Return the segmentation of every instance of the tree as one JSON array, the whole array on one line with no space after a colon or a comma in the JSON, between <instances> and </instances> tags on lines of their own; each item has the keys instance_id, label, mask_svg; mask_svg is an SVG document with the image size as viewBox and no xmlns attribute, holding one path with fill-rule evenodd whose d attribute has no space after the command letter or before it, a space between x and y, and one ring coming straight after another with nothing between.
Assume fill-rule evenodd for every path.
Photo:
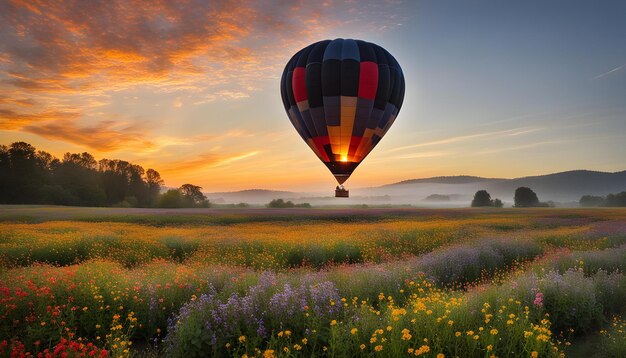
<instances>
[{"instance_id":1,"label":"tree","mask_svg":"<svg viewBox=\"0 0 626 358\"><path fill-rule=\"evenodd\" d=\"M171 189L161 195L159 202L159 207L166 208L180 208L185 207L184 198L181 192L177 189Z\"/></svg>"},{"instance_id":2,"label":"tree","mask_svg":"<svg viewBox=\"0 0 626 358\"><path fill-rule=\"evenodd\" d=\"M156 170L152 169L148 169L145 175L145 179L147 186L148 192L149 206L155 206L158 202L161 187L164 183L160 175Z\"/></svg>"},{"instance_id":3,"label":"tree","mask_svg":"<svg viewBox=\"0 0 626 358\"><path fill-rule=\"evenodd\" d=\"M16 142L11 144L8 148L4 147L2 150L1 159L4 163L0 167L6 167L6 171L2 171L3 180L2 185L3 191L0 195L0 202L9 203L38 203L41 197L41 187L45 184L47 173L37 155L36 150L32 145L24 142Z\"/></svg>"},{"instance_id":4,"label":"tree","mask_svg":"<svg viewBox=\"0 0 626 358\"><path fill-rule=\"evenodd\" d=\"M293 202L289 201L286 201L286 202L282 199L273 199L267 206L270 208L292 208L295 206Z\"/></svg>"},{"instance_id":5,"label":"tree","mask_svg":"<svg viewBox=\"0 0 626 358\"><path fill-rule=\"evenodd\" d=\"M626 207L626 191L615 194L611 194L607 195L606 199L606 203L605 205L609 207Z\"/></svg>"},{"instance_id":6,"label":"tree","mask_svg":"<svg viewBox=\"0 0 626 358\"><path fill-rule=\"evenodd\" d=\"M601 196L600 196L585 195L581 197L579 201L579 205L583 207L595 207L604 206L605 204L605 198Z\"/></svg>"},{"instance_id":7,"label":"tree","mask_svg":"<svg viewBox=\"0 0 626 358\"><path fill-rule=\"evenodd\" d=\"M162 180L157 172L151 169L146 172L141 166L121 160L111 160L104 158L98 161L89 153L65 153L61 160L44 151L38 151L30 144L23 142L16 142L8 146L0 145L0 203L19 204L54 204L88 206L105 206L109 205L126 206L155 206L158 202Z\"/></svg>"},{"instance_id":8,"label":"tree","mask_svg":"<svg viewBox=\"0 0 626 358\"><path fill-rule=\"evenodd\" d=\"M209 203L206 197L202 192L202 187L191 184L183 184L179 189L184 198L189 202L191 207L208 207Z\"/></svg>"},{"instance_id":9,"label":"tree","mask_svg":"<svg viewBox=\"0 0 626 358\"><path fill-rule=\"evenodd\" d=\"M476 192L471 204L472 207L479 207L492 206L493 204L490 194L485 190L480 190Z\"/></svg>"},{"instance_id":10,"label":"tree","mask_svg":"<svg viewBox=\"0 0 626 358\"><path fill-rule=\"evenodd\" d=\"M503 203L500 199L496 198L493 202L493 206L497 208L501 208L503 207Z\"/></svg>"},{"instance_id":11,"label":"tree","mask_svg":"<svg viewBox=\"0 0 626 358\"><path fill-rule=\"evenodd\" d=\"M541 206L537 195L534 191L527 187L520 187L516 189L514 197L514 207L534 207Z\"/></svg>"}]
</instances>

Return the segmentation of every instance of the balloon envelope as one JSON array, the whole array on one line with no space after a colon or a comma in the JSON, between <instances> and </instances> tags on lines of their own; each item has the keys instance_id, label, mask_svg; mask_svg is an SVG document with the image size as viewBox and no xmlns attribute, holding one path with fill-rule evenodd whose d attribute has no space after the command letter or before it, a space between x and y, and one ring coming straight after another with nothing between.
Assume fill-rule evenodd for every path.
<instances>
[{"instance_id":1,"label":"balloon envelope","mask_svg":"<svg viewBox=\"0 0 626 358\"><path fill-rule=\"evenodd\" d=\"M403 102L405 86L404 78L401 68L393 56L382 47L365 41L349 39L324 40L310 45L295 54L286 65L281 78L281 94L284 106L291 122L299 134L331 172L340 184L344 183L361 162L379 142L393 123L398 114Z\"/></svg>"}]
</instances>

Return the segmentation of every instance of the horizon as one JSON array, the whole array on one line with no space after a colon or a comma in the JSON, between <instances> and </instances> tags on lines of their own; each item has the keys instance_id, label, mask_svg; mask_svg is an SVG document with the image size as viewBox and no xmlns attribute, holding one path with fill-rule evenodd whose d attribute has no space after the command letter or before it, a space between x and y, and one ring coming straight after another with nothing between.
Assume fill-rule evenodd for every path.
<instances>
[{"instance_id":1,"label":"horizon","mask_svg":"<svg viewBox=\"0 0 626 358\"><path fill-rule=\"evenodd\" d=\"M294 53L311 43L324 39L343 38L363 39L385 47L400 62L406 78L406 96L397 120L373 152L365 159L347 183L348 188L372 187L421 178L462 175L510 179L576 170L618 172L626 169L626 44L625 2L591 4L579 1L504 3L405 2L401 1L282 6L277 4L215 2L207 7L172 4L84 3L70 7L58 2L41 5L8 1L0 4L0 144L25 141L60 158L66 152L91 152L96 158L123 159L159 171L169 188L192 182L207 192L239 191L253 187L271 190L324 192L337 185L332 176L294 130L281 104L279 85L283 68Z\"/></svg>"}]
</instances>

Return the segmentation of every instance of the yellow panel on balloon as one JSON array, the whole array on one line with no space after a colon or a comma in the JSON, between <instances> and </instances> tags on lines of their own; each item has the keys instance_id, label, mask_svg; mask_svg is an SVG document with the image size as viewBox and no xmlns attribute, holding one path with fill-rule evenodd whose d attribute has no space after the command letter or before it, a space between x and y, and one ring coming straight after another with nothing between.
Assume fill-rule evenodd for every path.
<instances>
[{"instance_id":1,"label":"yellow panel on balloon","mask_svg":"<svg viewBox=\"0 0 626 358\"><path fill-rule=\"evenodd\" d=\"M341 127L339 126L327 126L329 141L330 141L331 149L334 154L339 154L340 152L341 140Z\"/></svg>"}]
</instances>

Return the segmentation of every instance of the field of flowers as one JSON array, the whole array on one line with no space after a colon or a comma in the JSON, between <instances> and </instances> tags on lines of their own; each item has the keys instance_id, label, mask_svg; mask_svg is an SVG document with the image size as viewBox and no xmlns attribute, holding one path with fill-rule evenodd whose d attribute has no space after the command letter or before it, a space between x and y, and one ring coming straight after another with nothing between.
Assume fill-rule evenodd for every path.
<instances>
[{"instance_id":1,"label":"field of flowers","mask_svg":"<svg viewBox=\"0 0 626 358\"><path fill-rule=\"evenodd\" d=\"M213 211L188 213L88 211L59 216L50 208L11 208L0 208L0 357L147 356L193 357L214 356L259 357L325 356L524 357L587 356L626 357L626 209L391 210L293 210L293 214L268 210Z\"/></svg>"}]
</instances>

